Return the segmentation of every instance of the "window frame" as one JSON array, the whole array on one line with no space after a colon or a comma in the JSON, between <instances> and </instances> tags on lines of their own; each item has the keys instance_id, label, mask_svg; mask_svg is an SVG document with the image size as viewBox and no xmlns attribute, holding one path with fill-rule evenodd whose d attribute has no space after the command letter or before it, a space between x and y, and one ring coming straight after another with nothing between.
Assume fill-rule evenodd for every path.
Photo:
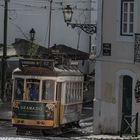
<instances>
[{"instance_id":1,"label":"window frame","mask_svg":"<svg viewBox=\"0 0 140 140\"><path fill-rule=\"evenodd\" d=\"M41 85L41 79L33 78L18 77L15 77L13 81L12 97L12 101L17 100L22 101L37 102L42 101L40 100L40 96L41 90L40 92L41 87L40 89ZM37 100L32 100L29 98L25 98L28 96L25 95L27 91L27 84L32 84L30 83L35 83L36 86L37 84L39 88L38 89L38 96ZM22 99L17 99L15 93L16 95L16 90L15 92L17 85L16 81L17 83L17 79L22 79L23 81L23 90ZM38 82L32 82L34 81L30 82L26 80L38 80Z\"/></svg>"},{"instance_id":2,"label":"window frame","mask_svg":"<svg viewBox=\"0 0 140 140\"><path fill-rule=\"evenodd\" d=\"M123 36L133 36L134 32L134 20L135 9L135 5L134 0L121 0L121 15L120 30L120 35ZM126 23L127 27L127 31L125 32L123 31L124 27L123 29L124 20L123 22L124 18L123 17L125 12L123 10L125 2L126 3L129 5L127 7L128 9L126 13L127 17L128 15ZM133 3L133 12L130 11L130 4ZM130 24L132 24L133 26L133 32L130 32ZM133 14L133 22L130 21L130 14Z\"/></svg>"}]
</instances>

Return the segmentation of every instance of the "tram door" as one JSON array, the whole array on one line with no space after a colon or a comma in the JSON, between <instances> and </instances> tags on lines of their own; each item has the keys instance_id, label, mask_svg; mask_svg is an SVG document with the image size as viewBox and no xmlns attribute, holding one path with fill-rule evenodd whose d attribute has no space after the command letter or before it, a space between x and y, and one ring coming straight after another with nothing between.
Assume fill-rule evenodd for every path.
<instances>
[{"instance_id":1,"label":"tram door","mask_svg":"<svg viewBox=\"0 0 140 140\"><path fill-rule=\"evenodd\" d=\"M122 105L122 113L125 115L132 115L132 78L129 76L124 76L123 79L123 90ZM125 123L123 123L123 128L122 126L123 130L127 130L125 129L129 126ZM131 118L127 118L128 123L132 122L131 121ZM131 131L131 129L130 129L126 132L130 133Z\"/></svg>"},{"instance_id":2,"label":"tram door","mask_svg":"<svg viewBox=\"0 0 140 140\"><path fill-rule=\"evenodd\" d=\"M62 92L62 83L60 82L58 82L56 88L56 98L59 105L58 106L58 111L57 109L58 113L57 120L58 118L58 124L60 124L61 118L62 113L61 115L62 110L61 106L62 98L61 100Z\"/></svg>"}]
</instances>

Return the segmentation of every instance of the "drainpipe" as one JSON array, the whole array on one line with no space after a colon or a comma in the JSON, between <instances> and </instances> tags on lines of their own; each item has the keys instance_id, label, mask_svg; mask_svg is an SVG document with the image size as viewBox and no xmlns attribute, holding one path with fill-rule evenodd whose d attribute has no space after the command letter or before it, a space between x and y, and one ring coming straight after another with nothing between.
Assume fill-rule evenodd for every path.
<instances>
[{"instance_id":1,"label":"drainpipe","mask_svg":"<svg viewBox=\"0 0 140 140\"><path fill-rule=\"evenodd\" d=\"M105 0L98 0L98 9L97 13L98 11L97 27L97 47L96 45L97 49L96 48L97 52L96 56L95 71L95 94L93 102L94 104L93 108L94 108L93 112L94 120L94 125L93 130L94 128L94 134L100 134L101 132L101 102L102 104L101 95L101 90L100 85L101 87L101 82L102 78L101 80L102 75L101 70L102 72L101 68L102 69L101 63L102 62L98 61L98 57L100 57L102 53L102 42L103 38L102 36L103 30L102 32L103 28L103 1Z\"/></svg>"}]
</instances>

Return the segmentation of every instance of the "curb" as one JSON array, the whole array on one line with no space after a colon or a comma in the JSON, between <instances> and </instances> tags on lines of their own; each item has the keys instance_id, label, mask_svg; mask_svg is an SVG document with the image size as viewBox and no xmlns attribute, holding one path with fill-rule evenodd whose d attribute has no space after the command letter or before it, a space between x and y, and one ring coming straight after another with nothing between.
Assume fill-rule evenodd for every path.
<instances>
[{"instance_id":1,"label":"curb","mask_svg":"<svg viewBox=\"0 0 140 140\"><path fill-rule=\"evenodd\" d=\"M78 137L70 139L73 140L140 140L140 137L128 137L130 136L126 137L128 136L124 137L126 136L122 137L116 136L117 137L114 136L110 137L112 136L106 137L108 136L97 136L93 135L95 136L82 137Z\"/></svg>"}]
</instances>

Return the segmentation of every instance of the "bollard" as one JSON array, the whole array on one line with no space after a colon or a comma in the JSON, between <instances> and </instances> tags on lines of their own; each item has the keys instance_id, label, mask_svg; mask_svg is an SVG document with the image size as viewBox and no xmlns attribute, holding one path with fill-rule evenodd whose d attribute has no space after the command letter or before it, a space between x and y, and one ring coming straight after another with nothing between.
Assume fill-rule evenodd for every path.
<instances>
[{"instance_id":1,"label":"bollard","mask_svg":"<svg viewBox=\"0 0 140 140\"><path fill-rule=\"evenodd\" d=\"M138 135L138 113L137 111L136 115L135 128L135 137L139 136Z\"/></svg>"},{"instance_id":2,"label":"bollard","mask_svg":"<svg viewBox=\"0 0 140 140\"><path fill-rule=\"evenodd\" d=\"M122 137L123 131L123 126L124 118L124 114L122 115L121 124L121 128L120 133L120 137Z\"/></svg>"}]
</instances>

